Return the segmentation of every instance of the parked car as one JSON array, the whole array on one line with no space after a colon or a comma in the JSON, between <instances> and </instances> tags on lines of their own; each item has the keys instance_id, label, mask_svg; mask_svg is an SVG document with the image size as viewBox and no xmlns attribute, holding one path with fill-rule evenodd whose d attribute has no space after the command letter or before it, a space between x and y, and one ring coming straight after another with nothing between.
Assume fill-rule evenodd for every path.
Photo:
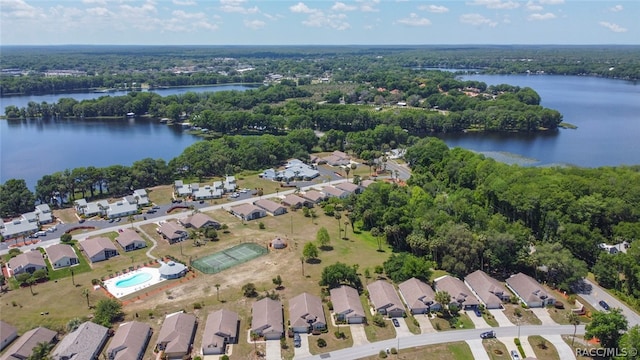
<instances>
[{"instance_id":1,"label":"parked car","mask_svg":"<svg viewBox=\"0 0 640 360\"><path fill-rule=\"evenodd\" d=\"M599 305L603 308L608 311L609 309L610 311L610 307L604 300L600 300L602 301L599 301Z\"/></svg>"},{"instance_id":2,"label":"parked car","mask_svg":"<svg viewBox=\"0 0 640 360\"><path fill-rule=\"evenodd\" d=\"M496 336L495 331L488 331L480 334L480 337L483 339L495 338Z\"/></svg>"},{"instance_id":3,"label":"parked car","mask_svg":"<svg viewBox=\"0 0 640 360\"><path fill-rule=\"evenodd\" d=\"M112 218L110 219L109 220L109 221L107 222L112 223L116 220Z\"/></svg>"},{"instance_id":4,"label":"parked car","mask_svg":"<svg viewBox=\"0 0 640 360\"><path fill-rule=\"evenodd\" d=\"M476 316L478 317L482 317L482 313L480 309L479 308L475 308L474 311Z\"/></svg>"},{"instance_id":5,"label":"parked car","mask_svg":"<svg viewBox=\"0 0 640 360\"><path fill-rule=\"evenodd\" d=\"M512 350L510 353L512 360L520 360L520 357L517 351L516 350Z\"/></svg>"},{"instance_id":6,"label":"parked car","mask_svg":"<svg viewBox=\"0 0 640 360\"><path fill-rule=\"evenodd\" d=\"M55 225L51 227L46 230L47 232L51 232L52 233L56 231L57 229L57 225L56 227Z\"/></svg>"},{"instance_id":7,"label":"parked car","mask_svg":"<svg viewBox=\"0 0 640 360\"><path fill-rule=\"evenodd\" d=\"M393 317L392 322L395 327L400 327L399 321L395 318L394 319Z\"/></svg>"},{"instance_id":8,"label":"parked car","mask_svg":"<svg viewBox=\"0 0 640 360\"><path fill-rule=\"evenodd\" d=\"M114 221L119 222L121 221L121 218L118 218Z\"/></svg>"},{"instance_id":9,"label":"parked car","mask_svg":"<svg viewBox=\"0 0 640 360\"><path fill-rule=\"evenodd\" d=\"M146 211L148 212L146 213L151 214L156 212L156 210L152 209L151 209Z\"/></svg>"},{"instance_id":10,"label":"parked car","mask_svg":"<svg viewBox=\"0 0 640 360\"><path fill-rule=\"evenodd\" d=\"M151 208L157 210L160 209L160 206L155 205L156 206L154 206Z\"/></svg>"},{"instance_id":11,"label":"parked car","mask_svg":"<svg viewBox=\"0 0 640 360\"><path fill-rule=\"evenodd\" d=\"M295 333L294 336L294 346L297 347L301 347L301 338L299 334L297 333Z\"/></svg>"},{"instance_id":12,"label":"parked car","mask_svg":"<svg viewBox=\"0 0 640 360\"><path fill-rule=\"evenodd\" d=\"M34 234L37 236L45 236L47 235L47 231L39 231Z\"/></svg>"},{"instance_id":13,"label":"parked car","mask_svg":"<svg viewBox=\"0 0 640 360\"><path fill-rule=\"evenodd\" d=\"M239 197L239 193L235 193L235 192L230 195L231 198L235 198Z\"/></svg>"}]
</instances>

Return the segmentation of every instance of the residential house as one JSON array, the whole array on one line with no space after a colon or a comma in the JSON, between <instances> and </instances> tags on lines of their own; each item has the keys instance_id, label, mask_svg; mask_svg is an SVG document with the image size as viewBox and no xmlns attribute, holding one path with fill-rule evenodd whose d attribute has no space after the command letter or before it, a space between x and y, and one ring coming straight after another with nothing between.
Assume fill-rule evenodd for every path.
<instances>
[{"instance_id":1,"label":"residential house","mask_svg":"<svg viewBox=\"0 0 640 360\"><path fill-rule=\"evenodd\" d=\"M350 182L342 182L335 185L333 186L338 189L346 192L350 194L359 194L362 192L362 188L358 185Z\"/></svg>"},{"instance_id":2,"label":"residential house","mask_svg":"<svg viewBox=\"0 0 640 360\"><path fill-rule=\"evenodd\" d=\"M38 231L39 230L39 226L37 222L31 222L25 219L14 219L14 220L4 223L1 232L2 235L5 240L17 238L22 237L26 237Z\"/></svg>"},{"instance_id":3,"label":"residential house","mask_svg":"<svg viewBox=\"0 0 640 360\"><path fill-rule=\"evenodd\" d=\"M123 199L115 203L109 204L106 210L106 216L110 219L125 217L139 213L138 212L138 205L134 203L130 203Z\"/></svg>"},{"instance_id":4,"label":"residential house","mask_svg":"<svg viewBox=\"0 0 640 360\"><path fill-rule=\"evenodd\" d=\"M88 321L79 325L77 329L65 336L53 350L51 356L52 360L96 360L98 357L107 340L109 329L100 325Z\"/></svg>"},{"instance_id":5,"label":"residential house","mask_svg":"<svg viewBox=\"0 0 640 360\"><path fill-rule=\"evenodd\" d=\"M282 206L282 205L271 200L266 199L262 199L254 202L254 206L255 205L264 210L268 213L274 216L285 214L287 211L286 207Z\"/></svg>"},{"instance_id":6,"label":"residential house","mask_svg":"<svg viewBox=\"0 0 640 360\"><path fill-rule=\"evenodd\" d=\"M48 204L40 204L35 207L35 213L37 217L39 224L47 224L53 222L53 215L51 210Z\"/></svg>"},{"instance_id":7,"label":"residential house","mask_svg":"<svg viewBox=\"0 0 640 360\"><path fill-rule=\"evenodd\" d=\"M346 153L339 151L335 151L331 154L320 159L329 165L334 166L342 166L349 165L350 163L350 158Z\"/></svg>"},{"instance_id":8,"label":"residential house","mask_svg":"<svg viewBox=\"0 0 640 360\"><path fill-rule=\"evenodd\" d=\"M33 349L41 343L48 343L52 344L56 342L57 338L57 332L48 329L43 327L38 327L26 332L21 336L0 356L0 360L26 360L33 354ZM0 327L0 333L4 339L5 336L5 330Z\"/></svg>"},{"instance_id":9,"label":"residential house","mask_svg":"<svg viewBox=\"0 0 640 360\"><path fill-rule=\"evenodd\" d=\"M109 206L107 200L101 200L94 202L88 202L84 199L80 199L75 201L74 202L75 208L77 213L86 217L98 216L105 215Z\"/></svg>"},{"instance_id":10,"label":"residential house","mask_svg":"<svg viewBox=\"0 0 640 360\"><path fill-rule=\"evenodd\" d=\"M327 324L321 299L306 292L294 297L289 300L289 321L293 332L300 333L308 333L315 330L320 331L327 329Z\"/></svg>"},{"instance_id":11,"label":"residential house","mask_svg":"<svg viewBox=\"0 0 640 360\"><path fill-rule=\"evenodd\" d=\"M348 197L349 195L350 194L346 191L337 188L332 186L325 186L322 190L322 191L328 198L335 197L339 198L340 199L344 199Z\"/></svg>"},{"instance_id":12,"label":"residential house","mask_svg":"<svg viewBox=\"0 0 640 360\"><path fill-rule=\"evenodd\" d=\"M152 330L149 325L141 322L131 321L120 325L116 331L107 349L107 354L108 360L142 360L152 334Z\"/></svg>"},{"instance_id":13,"label":"residential house","mask_svg":"<svg viewBox=\"0 0 640 360\"><path fill-rule=\"evenodd\" d=\"M233 192L237 189L236 180L234 176L226 176L224 182L223 189L224 187L224 192L228 193Z\"/></svg>"},{"instance_id":14,"label":"residential house","mask_svg":"<svg viewBox=\"0 0 640 360\"><path fill-rule=\"evenodd\" d=\"M366 322L366 316L360 298L356 289L345 285L329 290L334 313L337 321L343 321L349 324L358 324Z\"/></svg>"},{"instance_id":15,"label":"residential house","mask_svg":"<svg viewBox=\"0 0 640 360\"><path fill-rule=\"evenodd\" d=\"M197 321L194 315L181 312L178 312L166 315L165 319L159 333L157 341L157 349L164 352L168 359L182 359L191 352L191 347L194 338Z\"/></svg>"},{"instance_id":16,"label":"residential house","mask_svg":"<svg viewBox=\"0 0 640 360\"><path fill-rule=\"evenodd\" d=\"M376 182L373 180L367 179L360 181L360 186L364 188L367 188L372 184Z\"/></svg>"},{"instance_id":17,"label":"residential house","mask_svg":"<svg viewBox=\"0 0 640 360\"><path fill-rule=\"evenodd\" d=\"M326 195L316 190L309 190L302 194L303 198L308 200L314 203L314 204L318 204L326 199Z\"/></svg>"},{"instance_id":18,"label":"residential house","mask_svg":"<svg viewBox=\"0 0 640 360\"><path fill-rule=\"evenodd\" d=\"M18 337L17 328L8 323L4 321L0 320L0 350L4 349L7 346L14 340Z\"/></svg>"},{"instance_id":19,"label":"residential house","mask_svg":"<svg viewBox=\"0 0 640 360\"><path fill-rule=\"evenodd\" d=\"M88 201L87 203L86 199L83 198L74 201L74 207L76 211L77 214L84 214L88 205Z\"/></svg>"},{"instance_id":20,"label":"residential house","mask_svg":"<svg viewBox=\"0 0 640 360\"><path fill-rule=\"evenodd\" d=\"M395 289L392 284L383 280L378 280L369 284L367 287L371 301L377 313L391 317L403 317L405 313L404 307Z\"/></svg>"},{"instance_id":21,"label":"residential house","mask_svg":"<svg viewBox=\"0 0 640 360\"><path fill-rule=\"evenodd\" d=\"M541 284L531 277L523 273L519 273L512 276L506 280L506 286L513 291L515 295L519 298L521 302L531 308L543 307L548 305L552 305L555 303L555 299Z\"/></svg>"},{"instance_id":22,"label":"residential house","mask_svg":"<svg viewBox=\"0 0 640 360\"><path fill-rule=\"evenodd\" d=\"M158 233L162 235L164 239L165 239L171 244L177 243L187 239L189 235L186 229L181 225L175 222L168 221L161 224L159 228L157 229Z\"/></svg>"},{"instance_id":23,"label":"residential house","mask_svg":"<svg viewBox=\"0 0 640 360\"><path fill-rule=\"evenodd\" d=\"M282 200L282 204L286 206L298 209L304 206L304 207L311 208L314 206L314 202L311 201L297 195L293 194L289 194Z\"/></svg>"},{"instance_id":24,"label":"residential house","mask_svg":"<svg viewBox=\"0 0 640 360\"><path fill-rule=\"evenodd\" d=\"M282 303L280 301L271 299L267 297L255 302L252 306L252 318L251 331L259 336L263 336L265 340L277 340L284 336L284 327Z\"/></svg>"},{"instance_id":25,"label":"residential house","mask_svg":"<svg viewBox=\"0 0 640 360\"><path fill-rule=\"evenodd\" d=\"M464 280L465 283L485 306L488 309L498 309L502 308L502 303L510 299L511 294L501 282L491 277L481 270L476 271L467 275Z\"/></svg>"},{"instance_id":26,"label":"residential house","mask_svg":"<svg viewBox=\"0 0 640 360\"><path fill-rule=\"evenodd\" d=\"M150 202L148 195L145 189L135 189L133 193L133 197L138 201L136 202L139 207L147 206Z\"/></svg>"},{"instance_id":27,"label":"residential house","mask_svg":"<svg viewBox=\"0 0 640 360\"><path fill-rule=\"evenodd\" d=\"M116 247L109 238L103 237L97 237L95 238L90 238L79 243L82 249L92 263L107 260L110 258L119 255Z\"/></svg>"},{"instance_id":28,"label":"residential house","mask_svg":"<svg viewBox=\"0 0 640 360\"><path fill-rule=\"evenodd\" d=\"M180 223L187 228L196 228L194 229L208 228L221 229L221 224L209 216L203 213L196 213L184 219L180 220Z\"/></svg>"},{"instance_id":29,"label":"residential house","mask_svg":"<svg viewBox=\"0 0 640 360\"><path fill-rule=\"evenodd\" d=\"M437 311L441 309L441 305L435 301L435 292L429 285L414 277L399 284L398 288L401 296L412 314L424 314L433 311Z\"/></svg>"},{"instance_id":30,"label":"residential house","mask_svg":"<svg viewBox=\"0 0 640 360\"><path fill-rule=\"evenodd\" d=\"M116 242L122 247L125 252L131 251L147 247L145 240L134 230L130 229L121 229L118 234L116 238Z\"/></svg>"},{"instance_id":31,"label":"residential house","mask_svg":"<svg viewBox=\"0 0 640 360\"><path fill-rule=\"evenodd\" d=\"M182 197L190 196L193 193L189 184L184 184L182 180L176 180L174 183L174 191L177 196Z\"/></svg>"},{"instance_id":32,"label":"residential house","mask_svg":"<svg viewBox=\"0 0 640 360\"><path fill-rule=\"evenodd\" d=\"M239 326L239 317L237 313L225 309L221 309L214 312L209 313L205 327L202 340L202 355L217 355L225 353L227 344L237 343Z\"/></svg>"},{"instance_id":33,"label":"residential house","mask_svg":"<svg viewBox=\"0 0 640 360\"><path fill-rule=\"evenodd\" d=\"M45 250L49 261L53 269L57 269L74 265L79 264L79 259L73 247L67 244L56 244L54 245L48 246Z\"/></svg>"},{"instance_id":34,"label":"residential house","mask_svg":"<svg viewBox=\"0 0 640 360\"><path fill-rule=\"evenodd\" d=\"M478 299L472 295L471 291L461 280L451 276L445 275L434 280L434 287L436 291L445 291L451 296L451 302L447 306L453 305L458 307L460 309L472 309L478 307L479 303Z\"/></svg>"},{"instance_id":35,"label":"residential house","mask_svg":"<svg viewBox=\"0 0 640 360\"><path fill-rule=\"evenodd\" d=\"M23 252L25 253L20 254L15 257L10 259L8 264L10 268L13 275L18 275L22 273L27 273L32 274L36 271L42 269L47 269L46 263L39 250L35 249L34 250Z\"/></svg>"},{"instance_id":36,"label":"residential house","mask_svg":"<svg viewBox=\"0 0 640 360\"><path fill-rule=\"evenodd\" d=\"M230 212L234 215L246 221L252 220L264 217L266 216L266 211L263 209L252 204L243 204L235 206L230 208Z\"/></svg>"},{"instance_id":37,"label":"residential house","mask_svg":"<svg viewBox=\"0 0 640 360\"><path fill-rule=\"evenodd\" d=\"M193 192L193 196L194 200L218 199L222 198L223 190L214 187L214 185L205 185L207 186L197 188L199 189Z\"/></svg>"}]
</instances>

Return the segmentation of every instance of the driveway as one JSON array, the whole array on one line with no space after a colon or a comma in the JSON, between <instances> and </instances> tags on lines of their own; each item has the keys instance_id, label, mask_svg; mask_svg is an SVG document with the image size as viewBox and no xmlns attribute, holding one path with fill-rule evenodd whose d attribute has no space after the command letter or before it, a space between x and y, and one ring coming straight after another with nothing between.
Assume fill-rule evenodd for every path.
<instances>
[{"instance_id":1,"label":"driveway","mask_svg":"<svg viewBox=\"0 0 640 360\"><path fill-rule=\"evenodd\" d=\"M436 331L433 326L429 319L429 315L428 314L422 315L424 314L418 314L414 315L414 316L417 321L418 321L421 331L422 334L431 333L435 333Z\"/></svg>"},{"instance_id":2,"label":"driveway","mask_svg":"<svg viewBox=\"0 0 640 360\"><path fill-rule=\"evenodd\" d=\"M504 313L504 311L500 309L492 309L488 310L494 317L498 323L500 327L503 327L514 326L514 325L507 317Z\"/></svg>"},{"instance_id":3,"label":"driveway","mask_svg":"<svg viewBox=\"0 0 640 360\"><path fill-rule=\"evenodd\" d=\"M542 335L547 340L552 344L553 344L557 351L560 359L566 360L564 359L575 360L576 358L574 352L568 344L563 340L561 335Z\"/></svg>"},{"instance_id":4,"label":"driveway","mask_svg":"<svg viewBox=\"0 0 640 360\"><path fill-rule=\"evenodd\" d=\"M353 346L363 345L364 344L368 344L369 342L366 336L366 335L363 324L352 324L350 325L349 325L351 332L351 333L353 340Z\"/></svg>"},{"instance_id":5,"label":"driveway","mask_svg":"<svg viewBox=\"0 0 640 360\"><path fill-rule=\"evenodd\" d=\"M526 357L534 357L535 353L528 340L528 336L521 336L520 341ZM515 343L515 337L499 337L498 340L502 342L506 347L509 353L514 350L519 353L517 347ZM565 358L560 358L563 359Z\"/></svg>"},{"instance_id":6,"label":"driveway","mask_svg":"<svg viewBox=\"0 0 640 360\"><path fill-rule=\"evenodd\" d=\"M534 313L537 318L540 319L543 325L554 325L558 324L550 317L549 311L545 308L531 308L530 310Z\"/></svg>"},{"instance_id":7,"label":"driveway","mask_svg":"<svg viewBox=\"0 0 640 360\"><path fill-rule=\"evenodd\" d=\"M295 358L301 358L311 356L311 354L309 350L309 334L300 334L301 343L301 347L294 347Z\"/></svg>"},{"instance_id":8,"label":"driveway","mask_svg":"<svg viewBox=\"0 0 640 360\"><path fill-rule=\"evenodd\" d=\"M491 327L484 319L483 317L478 317L473 310L465 310L466 313L473 323L476 329L486 329Z\"/></svg>"},{"instance_id":9,"label":"driveway","mask_svg":"<svg viewBox=\"0 0 640 360\"><path fill-rule=\"evenodd\" d=\"M397 319L400 326L396 327L392 324L394 323L388 324L396 329L396 336L397 338L402 337L412 336L414 335L409 329L406 323L406 319L404 318L395 318Z\"/></svg>"},{"instance_id":10,"label":"driveway","mask_svg":"<svg viewBox=\"0 0 640 360\"><path fill-rule=\"evenodd\" d=\"M471 350L474 359L477 360L490 360L490 358L487 353L483 345L482 340L483 339L475 339L473 340L466 340L466 342L469 346Z\"/></svg>"},{"instance_id":11,"label":"driveway","mask_svg":"<svg viewBox=\"0 0 640 360\"><path fill-rule=\"evenodd\" d=\"M601 287L587 279L583 279L587 286L585 286L578 291L579 296L596 309L602 310L598 303L601 299L605 301L613 308L620 308L627 319L630 327L640 324L640 315L632 310L627 306L612 296Z\"/></svg>"},{"instance_id":12,"label":"driveway","mask_svg":"<svg viewBox=\"0 0 640 360\"><path fill-rule=\"evenodd\" d=\"M281 348L280 341L278 340L267 340L266 343L266 360L282 360L281 352Z\"/></svg>"}]
</instances>

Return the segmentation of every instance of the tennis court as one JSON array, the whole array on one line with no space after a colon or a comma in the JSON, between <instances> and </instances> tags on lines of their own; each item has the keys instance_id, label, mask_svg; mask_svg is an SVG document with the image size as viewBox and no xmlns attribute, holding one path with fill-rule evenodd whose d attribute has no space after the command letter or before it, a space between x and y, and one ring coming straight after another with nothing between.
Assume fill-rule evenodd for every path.
<instances>
[{"instance_id":1,"label":"tennis court","mask_svg":"<svg viewBox=\"0 0 640 360\"><path fill-rule=\"evenodd\" d=\"M213 274L221 271L236 265L241 264L268 253L268 249L255 243L243 243L216 253L211 254L199 259L193 260L191 264L193 267L206 274Z\"/></svg>"}]
</instances>

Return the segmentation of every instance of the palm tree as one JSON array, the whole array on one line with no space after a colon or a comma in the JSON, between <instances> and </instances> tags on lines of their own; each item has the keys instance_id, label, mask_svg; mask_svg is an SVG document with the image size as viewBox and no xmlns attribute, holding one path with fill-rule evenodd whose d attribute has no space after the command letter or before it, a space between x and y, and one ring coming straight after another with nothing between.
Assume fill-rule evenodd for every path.
<instances>
[{"instance_id":1,"label":"palm tree","mask_svg":"<svg viewBox=\"0 0 640 360\"><path fill-rule=\"evenodd\" d=\"M450 303L451 299L451 297L449 293L445 291L437 291L435 295L435 301L439 303L441 305L441 309L442 313L444 313L445 305L448 309L448 304Z\"/></svg>"},{"instance_id":2,"label":"palm tree","mask_svg":"<svg viewBox=\"0 0 640 360\"><path fill-rule=\"evenodd\" d=\"M83 288L82 290L82 294L86 299L88 308L90 309L89 295L90 293L88 289L87 288Z\"/></svg>"},{"instance_id":3,"label":"palm tree","mask_svg":"<svg viewBox=\"0 0 640 360\"><path fill-rule=\"evenodd\" d=\"M217 294L217 299L219 302L219 291L220 285L221 284L217 283L213 286L215 286Z\"/></svg>"},{"instance_id":4,"label":"palm tree","mask_svg":"<svg viewBox=\"0 0 640 360\"><path fill-rule=\"evenodd\" d=\"M131 229L133 229L133 223L135 219L133 215L129 215L128 218L129 223L130 221Z\"/></svg>"},{"instance_id":5,"label":"palm tree","mask_svg":"<svg viewBox=\"0 0 640 360\"><path fill-rule=\"evenodd\" d=\"M26 359L31 360L48 360L52 358L48 356L54 345L50 343L45 341L46 342L41 342L36 345L32 350L32 354Z\"/></svg>"},{"instance_id":6,"label":"palm tree","mask_svg":"<svg viewBox=\"0 0 640 360\"><path fill-rule=\"evenodd\" d=\"M79 325L83 323L83 320L81 318L77 318L77 317L70 320L69 321L66 325L66 329L68 333L75 331L78 327Z\"/></svg>"},{"instance_id":7,"label":"palm tree","mask_svg":"<svg viewBox=\"0 0 640 360\"><path fill-rule=\"evenodd\" d=\"M348 183L348 178L351 168L349 166L345 166L344 169L344 170L346 174L346 179Z\"/></svg>"},{"instance_id":8,"label":"palm tree","mask_svg":"<svg viewBox=\"0 0 640 360\"><path fill-rule=\"evenodd\" d=\"M574 326L574 332L572 340L572 348L574 344L577 327L581 322L580 318L579 317L575 312L571 311L567 314L567 320L568 320L570 324Z\"/></svg>"},{"instance_id":9,"label":"palm tree","mask_svg":"<svg viewBox=\"0 0 640 360\"><path fill-rule=\"evenodd\" d=\"M305 276L304 271L304 262L305 258L306 257L302 256L300 258L302 269L302 274L303 278Z\"/></svg>"}]
</instances>

